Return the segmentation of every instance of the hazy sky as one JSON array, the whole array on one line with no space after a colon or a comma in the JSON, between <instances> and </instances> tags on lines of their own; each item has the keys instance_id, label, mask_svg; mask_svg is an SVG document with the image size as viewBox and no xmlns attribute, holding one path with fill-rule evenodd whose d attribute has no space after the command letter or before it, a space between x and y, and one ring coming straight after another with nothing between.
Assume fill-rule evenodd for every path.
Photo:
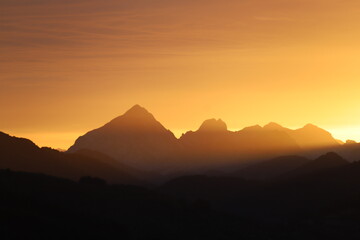
<instances>
[{"instance_id":1,"label":"hazy sky","mask_svg":"<svg viewBox=\"0 0 360 240\"><path fill-rule=\"evenodd\" d=\"M123 113L134 104L139 104L147 108L166 127L178 134L183 131L197 129L203 120L214 117L223 119L231 129L274 121L289 127L300 127L310 122L331 131L338 138L360 140L360 0L152 0L0 0L0 130L11 134L30 138L40 145L64 148L69 147L77 137Z\"/></svg>"}]
</instances>

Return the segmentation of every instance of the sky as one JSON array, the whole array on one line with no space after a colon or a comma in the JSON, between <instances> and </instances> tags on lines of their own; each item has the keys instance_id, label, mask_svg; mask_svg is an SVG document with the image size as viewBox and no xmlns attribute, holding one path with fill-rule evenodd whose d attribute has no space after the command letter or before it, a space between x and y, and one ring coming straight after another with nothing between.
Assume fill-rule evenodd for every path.
<instances>
[{"instance_id":1,"label":"sky","mask_svg":"<svg viewBox=\"0 0 360 240\"><path fill-rule=\"evenodd\" d=\"M29 138L39 145L65 149L72 145L77 137L108 122L136 104L144 106L166 127L178 135L187 130L196 130L205 119L222 118L230 129L240 129L246 126L276 122L290 128L296 128L312 123L328 130L341 140L352 139L360 141L360 2L353 0L175 0L0 0L0 130L9 134Z\"/></svg>"}]
</instances>

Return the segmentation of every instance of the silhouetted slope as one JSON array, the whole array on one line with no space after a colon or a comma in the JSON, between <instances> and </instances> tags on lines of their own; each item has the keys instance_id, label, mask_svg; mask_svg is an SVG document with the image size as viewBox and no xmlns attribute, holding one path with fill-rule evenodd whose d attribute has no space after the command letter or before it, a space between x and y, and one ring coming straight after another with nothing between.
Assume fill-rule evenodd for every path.
<instances>
[{"instance_id":1,"label":"silhouetted slope","mask_svg":"<svg viewBox=\"0 0 360 240\"><path fill-rule=\"evenodd\" d=\"M227 130L227 126L225 122L220 119L216 120L217 119L208 119L203 122L198 131L201 132L226 132Z\"/></svg>"},{"instance_id":2,"label":"silhouetted slope","mask_svg":"<svg viewBox=\"0 0 360 240\"><path fill-rule=\"evenodd\" d=\"M297 156L282 156L253 165L240 170L233 175L238 176L248 179L257 179L257 180L274 178L282 175L297 168L311 161L305 157Z\"/></svg>"},{"instance_id":3,"label":"silhouetted slope","mask_svg":"<svg viewBox=\"0 0 360 240\"><path fill-rule=\"evenodd\" d=\"M64 153L48 148L39 148L34 143L27 139L12 137L4 133L0 133L0 168L4 168L21 171L35 172L76 179L84 175L91 175L104 178L112 182L134 182L139 183L139 180L125 167L121 168L119 163L116 167L98 159L94 156L89 157L79 154L70 154Z\"/></svg>"},{"instance_id":4,"label":"silhouetted slope","mask_svg":"<svg viewBox=\"0 0 360 240\"><path fill-rule=\"evenodd\" d=\"M325 152L333 152L337 153L342 156L347 160L350 162L359 161L360 159L360 144L350 140L351 141L348 141L344 144L335 146L318 148L319 149L315 149L308 151L304 151L304 154L312 158L320 155L324 153Z\"/></svg>"},{"instance_id":5,"label":"silhouetted slope","mask_svg":"<svg viewBox=\"0 0 360 240\"><path fill-rule=\"evenodd\" d=\"M259 126L249 127L237 132L228 131L225 123L220 120L211 119L204 122L196 132L190 131L182 135L179 140L186 152L188 157L186 158L194 158L193 163L201 165L205 168L210 166L214 167L215 166L223 167L227 165L236 164L256 159L260 159L264 157L275 156L296 152L300 150L296 143L287 133L276 130L270 131L269 130L265 131Z\"/></svg>"},{"instance_id":6,"label":"silhouetted slope","mask_svg":"<svg viewBox=\"0 0 360 240\"><path fill-rule=\"evenodd\" d=\"M40 174L15 172L6 170L0 170L0 216L1 236L5 239L67 239L71 238L102 239L217 239L318 239L358 239L360 235L358 224L360 220L360 166L359 162L342 165L343 160L333 153L322 156L317 161L333 166L329 168L318 168L310 173L276 181L254 182L238 178L198 176L185 176L170 181L162 186L159 191L170 193L172 197L139 187L120 185L108 185L100 179L92 178L82 178L81 183ZM226 211L232 214L220 214L219 211Z\"/></svg>"},{"instance_id":7,"label":"silhouetted slope","mask_svg":"<svg viewBox=\"0 0 360 240\"><path fill-rule=\"evenodd\" d=\"M1 235L3 239L121 239L125 240L144 239L175 240L190 239L238 239L250 235L258 235L259 231L250 225L248 221L238 217L230 217L213 211L207 203L202 201L189 202L166 196L147 189L134 186L116 185L81 184L67 180L44 175L0 170L0 215Z\"/></svg>"},{"instance_id":8,"label":"silhouetted slope","mask_svg":"<svg viewBox=\"0 0 360 240\"><path fill-rule=\"evenodd\" d=\"M360 163L346 164L343 159L335 154L331 153L322 156L312 164L320 166L305 174L298 175L292 178L281 178L276 181L253 182L239 181L233 181L229 184L221 178L209 177L183 177L168 182L161 189L170 193L175 196L188 198L194 196L199 199L206 199L216 209L226 211L250 218L261 223L258 227L271 226L274 230L280 226L282 227L281 235L273 235L274 239L310 239L357 239L360 235L358 224L360 217L360 195L358 190L360 186Z\"/></svg>"},{"instance_id":9,"label":"silhouetted slope","mask_svg":"<svg viewBox=\"0 0 360 240\"><path fill-rule=\"evenodd\" d=\"M354 161L359 161L360 159L360 143L352 142L347 142L347 143L338 147L332 149L332 151L333 151L339 154L348 160L353 162Z\"/></svg>"},{"instance_id":10,"label":"silhouetted slope","mask_svg":"<svg viewBox=\"0 0 360 240\"><path fill-rule=\"evenodd\" d=\"M249 128L245 128L242 130L236 132L238 140L243 148L250 154L258 154L262 157L267 156L267 157L283 155L300 151L298 144L284 131L280 131L277 129L268 129L260 128L257 126ZM262 153L261 155L258 153Z\"/></svg>"},{"instance_id":11,"label":"silhouetted slope","mask_svg":"<svg viewBox=\"0 0 360 240\"><path fill-rule=\"evenodd\" d=\"M133 172L136 174L136 170L128 166L126 166L122 163L117 160L114 159L103 153L97 151L86 149L82 149L75 152L73 153L80 155L88 157L96 158L102 162L115 167L120 167L125 169L130 172L132 171Z\"/></svg>"},{"instance_id":12,"label":"silhouetted slope","mask_svg":"<svg viewBox=\"0 0 360 240\"><path fill-rule=\"evenodd\" d=\"M218 163L219 158L223 159L224 163L230 159L227 158L235 157L237 153L235 151L237 147L237 143L234 142L234 133L227 130L226 124L220 119L218 120L214 119L210 119L204 121L201 125L197 131L189 131L182 135L179 141L184 150L185 154L185 158L190 162L192 162L193 167L201 166L204 167L214 164Z\"/></svg>"},{"instance_id":13,"label":"silhouetted slope","mask_svg":"<svg viewBox=\"0 0 360 240\"><path fill-rule=\"evenodd\" d=\"M294 130L291 131L290 136L294 138L297 143L304 149L318 148L339 146L340 145L337 140L333 138L331 134L323 129L311 124L307 124L302 128Z\"/></svg>"},{"instance_id":14,"label":"silhouetted slope","mask_svg":"<svg viewBox=\"0 0 360 240\"><path fill-rule=\"evenodd\" d=\"M289 177L293 177L314 172L326 169L334 168L339 167L350 164L349 162L337 154L333 152L332 152L325 154L312 161L310 161L297 168L292 171L290 171L285 175Z\"/></svg>"},{"instance_id":15,"label":"silhouetted slope","mask_svg":"<svg viewBox=\"0 0 360 240\"><path fill-rule=\"evenodd\" d=\"M321 224L328 227L331 233L331 228L335 228L334 233L338 234L337 239L343 234L346 235L346 231L338 231L347 227L350 232L352 228L357 227L357 223L360 219L360 208L359 204L360 196L358 189L360 188L360 166L359 162L347 164L337 157L328 154L321 157L321 161L329 160L331 167L321 168L290 178L282 178L275 182L269 183L263 190L258 192L257 200L253 202L262 201L259 199L267 199L264 205L260 207L260 211L266 209L272 209L269 213L284 215L293 219L299 222L311 222L314 224Z\"/></svg>"},{"instance_id":16,"label":"silhouetted slope","mask_svg":"<svg viewBox=\"0 0 360 240\"><path fill-rule=\"evenodd\" d=\"M150 170L162 168L169 164L169 157L176 154L177 147L177 140L171 131L166 129L145 109L136 104L123 115L116 118L102 127L89 132L83 136L79 137L74 144L67 152L74 152L83 149L88 149L102 152L133 167L137 167L141 169Z\"/></svg>"},{"instance_id":17,"label":"silhouetted slope","mask_svg":"<svg viewBox=\"0 0 360 240\"><path fill-rule=\"evenodd\" d=\"M97 151L85 149L83 149L75 152L74 154L85 156L89 158L95 158L100 161L115 168L120 170L122 174L126 173L126 175L128 175L132 177L135 177L145 183L145 182L152 183L159 181L161 181L164 177L161 173L157 172L153 172L140 170L126 165L120 161L113 158L103 153L101 153Z\"/></svg>"},{"instance_id":18,"label":"silhouetted slope","mask_svg":"<svg viewBox=\"0 0 360 240\"><path fill-rule=\"evenodd\" d=\"M284 127L279 124L274 122L271 122L263 126L262 130L273 131L275 130L278 131L290 132L292 130L288 128L286 128Z\"/></svg>"},{"instance_id":19,"label":"silhouetted slope","mask_svg":"<svg viewBox=\"0 0 360 240\"><path fill-rule=\"evenodd\" d=\"M298 145L304 150L328 147L340 146L338 140L334 139L330 133L325 130L318 127L312 124L308 124L301 128L293 130L281 126L281 125L272 122L264 126L262 130L268 130L272 131L277 130L277 131L286 132L291 138L295 140Z\"/></svg>"},{"instance_id":20,"label":"silhouetted slope","mask_svg":"<svg viewBox=\"0 0 360 240\"><path fill-rule=\"evenodd\" d=\"M115 168L121 169L129 174L133 175L131 176L136 176L140 178L143 175L145 175L145 172L136 169L132 167L128 166L121 162L103 153L97 151L86 149L82 149L72 153L74 154L96 159L102 162Z\"/></svg>"}]
</instances>

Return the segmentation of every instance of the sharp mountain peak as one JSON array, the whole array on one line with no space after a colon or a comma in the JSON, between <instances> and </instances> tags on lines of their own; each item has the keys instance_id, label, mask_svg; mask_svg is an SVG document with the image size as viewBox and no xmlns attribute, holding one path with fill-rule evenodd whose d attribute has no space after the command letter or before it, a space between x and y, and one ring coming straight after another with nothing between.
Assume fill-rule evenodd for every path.
<instances>
[{"instance_id":1,"label":"sharp mountain peak","mask_svg":"<svg viewBox=\"0 0 360 240\"><path fill-rule=\"evenodd\" d=\"M117 117L105 125L107 127L138 127L142 128L143 127L150 126L161 125L149 111L143 107L137 104L136 104L124 113L124 114Z\"/></svg>"},{"instance_id":2,"label":"sharp mountain peak","mask_svg":"<svg viewBox=\"0 0 360 240\"><path fill-rule=\"evenodd\" d=\"M220 119L217 119L213 118L211 119L205 120L200 127L198 131L216 132L220 132L227 131L227 126L225 122Z\"/></svg>"},{"instance_id":3,"label":"sharp mountain peak","mask_svg":"<svg viewBox=\"0 0 360 240\"><path fill-rule=\"evenodd\" d=\"M143 107L138 104L136 104L123 114L122 116L127 116L134 117L132 116L139 117L149 117L149 116L153 117L153 116L147 109Z\"/></svg>"}]
</instances>

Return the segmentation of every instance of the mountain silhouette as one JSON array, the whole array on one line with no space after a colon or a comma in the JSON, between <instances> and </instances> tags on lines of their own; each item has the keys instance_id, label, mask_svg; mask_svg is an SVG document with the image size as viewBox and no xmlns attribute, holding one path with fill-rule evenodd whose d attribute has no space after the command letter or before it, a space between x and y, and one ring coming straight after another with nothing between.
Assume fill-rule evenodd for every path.
<instances>
[{"instance_id":1,"label":"mountain silhouette","mask_svg":"<svg viewBox=\"0 0 360 240\"><path fill-rule=\"evenodd\" d=\"M341 156L355 158L360 155L360 144L353 141L341 145L325 130L309 124L300 129L292 130L272 122L262 127L258 125L247 127L239 131L229 131L222 119L211 119L204 121L196 131L189 131L178 140L145 109L137 105L121 116L79 138L67 153L48 148L40 148L28 139L12 137L0 131L0 191L4 197L0 197L0 222L5 238L22 238L63 239L69 236L103 239L168 239L176 234L176 239L267 239L271 237L277 239L351 239L357 239L360 233L357 227L360 220L359 194L360 180L360 162L349 163ZM309 152L324 154L316 158L305 158ZM143 185L152 186L147 190Z\"/></svg>"},{"instance_id":2,"label":"mountain silhouette","mask_svg":"<svg viewBox=\"0 0 360 240\"><path fill-rule=\"evenodd\" d=\"M264 125L263 129L266 130L274 130L283 131L287 132L292 130L287 128L286 128L277 123L273 122L271 122L269 123L265 125Z\"/></svg>"},{"instance_id":3,"label":"mountain silhouette","mask_svg":"<svg viewBox=\"0 0 360 240\"><path fill-rule=\"evenodd\" d=\"M68 152L75 152L79 150L86 149L98 151L106 154L125 163L130 166L140 168L146 170L152 170L164 167L170 163L168 157L176 154L177 147L177 140L173 133L165 128L155 119L153 115L144 108L136 104L124 114L114 119L100 128L93 130L78 138L73 146L69 148Z\"/></svg>"},{"instance_id":4,"label":"mountain silhouette","mask_svg":"<svg viewBox=\"0 0 360 240\"><path fill-rule=\"evenodd\" d=\"M276 130L286 132L290 137L294 139L299 146L300 147L305 150L324 147L332 147L340 145L338 141L332 137L330 133L325 130L318 127L312 124L308 124L301 128L293 130L288 128L282 127L281 125L272 122L268 124L263 127L264 130Z\"/></svg>"},{"instance_id":5,"label":"mountain silhouette","mask_svg":"<svg viewBox=\"0 0 360 240\"><path fill-rule=\"evenodd\" d=\"M305 150L324 147L332 147L340 145L338 141L332 137L330 133L325 130L318 127L312 124L308 124L301 128L293 130L288 128L283 127L276 123L271 122L263 127L264 130L276 130L286 132L290 137L294 139L299 146L300 147Z\"/></svg>"},{"instance_id":6,"label":"mountain silhouette","mask_svg":"<svg viewBox=\"0 0 360 240\"><path fill-rule=\"evenodd\" d=\"M258 160L263 158L274 157L297 152L301 150L295 141L285 132L274 130L265 130L258 125L246 128L235 132L227 130L226 124L221 120L210 119L203 122L197 131L190 131L183 134L179 140L186 152L186 158L193 158L192 163L201 165L205 169L210 166L215 167L223 167L227 165L239 164L248 161Z\"/></svg>"},{"instance_id":7,"label":"mountain silhouette","mask_svg":"<svg viewBox=\"0 0 360 240\"><path fill-rule=\"evenodd\" d=\"M225 122L224 123L221 119L215 120L217 119L208 119L203 122L198 131L203 132L226 132L227 130L227 126Z\"/></svg>"},{"instance_id":8,"label":"mountain silhouette","mask_svg":"<svg viewBox=\"0 0 360 240\"><path fill-rule=\"evenodd\" d=\"M342 157L336 153L332 152L330 152L321 156L314 160L308 162L297 168L292 171L290 171L284 176L291 177L295 177L315 172L333 168L341 167L350 164L349 162Z\"/></svg>"},{"instance_id":9,"label":"mountain silhouette","mask_svg":"<svg viewBox=\"0 0 360 240\"><path fill-rule=\"evenodd\" d=\"M3 239L50 239L54 240L73 239L102 239L106 240L115 239L129 240L138 239L190 239L194 237L198 239L218 239L211 236L223 237L229 234L228 225L231 220L216 212L204 203L188 203L143 187L127 185L118 185L108 184L100 179L85 177L77 182L66 179L40 174L4 170L0 170L0 211L1 235ZM194 227L200 223L204 223L202 228ZM235 228L231 232L236 232Z\"/></svg>"},{"instance_id":10,"label":"mountain silhouette","mask_svg":"<svg viewBox=\"0 0 360 240\"><path fill-rule=\"evenodd\" d=\"M235 177L212 177L201 175L184 176L173 179L156 188L147 189L143 187L124 185L112 185L99 178L86 176L76 182L66 179L40 174L4 170L0 170L0 205L2 236L8 239L38 238L43 239L64 239L70 236L78 238L97 239L170 239L176 233L175 239L267 239L271 238L279 239L358 239L360 232L357 227L360 220L359 190L360 184L360 162L344 164L343 159L334 153L328 153L313 161L332 167L326 169L318 168L310 174L304 174L294 178L283 178L276 181L250 181ZM25 139L9 138L5 134L8 144L23 145L25 153L31 153L35 148L33 143ZM93 153L102 158L108 158L98 153Z\"/></svg>"},{"instance_id":11,"label":"mountain silhouette","mask_svg":"<svg viewBox=\"0 0 360 240\"><path fill-rule=\"evenodd\" d=\"M49 174L55 176L70 178L76 180L85 175L95 176L104 178L111 182L124 183L140 183L140 181L135 175L136 170L131 170L124 165L118 164L116 166L112 165L110 160L105 161L97 158L97 154L93 153L90 155L86 156L82 154L74 153L69 154L48 148L40 148L31 141L27 139L13 137L4 133L0 132L0 169L10 169L14 170Z\"/></svg>"},{"instance_id":12,"label":"mountain silhouette","mask_svg":"<svg viewBox=\"0 0 360 240\"><path fill-rule=\"evenodd\" d=\"M238 141L242 143L241 146L246 146L247 150L250 150L250 154L259 153L264 153L259 156L266 156L267 158L271 156L278 156L285 155L288 153L294 153L300 151L299 147L295 140L285 131L281 130L284 128L279 129L277 124L273 123L271 128L269 124L264 127L260 127L259 125L248 127L236 132L237 134Z\"/></svg>"},{"instance_id":13,"label":"mountain silhouette","mask_svg":"<svg viewBox=\"0 0 360 240\"><path fill-rule=\"evenodd\" d=\"M234 176L239 176L248 179L256 180L271 179L282 175L288 172L296 169L311 161L307 158L299 156L282 156L253 165L244 168L234 174Z\"/></svg>"},{"instance_id":14,"label":"mountain silhouette","mask_svg":"<svg viewBox=\"0 0 360 240\"><path fill-rule=\"evenodd\" d=\"M333 147L338 146L340 145L337 140L333 138L331 134L323 129L311 124L307 124L302 128L290 131L290 136L294 138L297 143L304 149L314 148L329 147Z\"/></svg>"},{"instance_id":15,"label":"mountain silhouette","mask_svg":"<svg viewBox=\"0 0 360 240\"><path fill-rule=\"evenodd\" d=\"M219 167L230 167L234 164L241 164L251 161L257 161L287 155L297 155L305 151L318 148L339 146L338 142L326 131L313 125L309 124L300 129L292 130L273 122L262 127L258 125L245 128L239 131L229 131L225 122L220 119L209 119L204 121L196 131L188 131L178 139L159 122L155 118L149 111L139 105L135 105L124 114L114 119L100 128L93 130L78 138L73 146L69 148L68 152L74 152L85 149L104 153L114 159L133 167L147 171L156 171L160 170L164 172L179 171L192 171L200 173Z\"/></svg>"},{"instance_id":16,"label":"mountain silhouette","mask_svg":"<svg viewBox=\"0 0 360 240\"><path fill-rule=\"evenodd\" d=\"M220 119L209 119L204 121L201 125L198 130L194 131L189 131L182 135L179 140L184 152L184 158L191 162L192 162L192 166L203 167L209 166L217 163L219 158L221 158L225 161L234 156L235 152L233 151L237 148L234 138L234 133L227 130L226 124Z\"/></svg>"},{"instance_id":17,"label":"mountain silhouette","mask_svg":"<svg viewBox=\"0 0 360 240\"><path fill-rule=\"evenodd\" d=\"M160 177L156 174L151 172L143 171L137 169L129 166L103 153L96 151L87 149L77 150L74 154L84 156L90 158L94 158L103 163L117 169L121 170L123 172L119 172L120 175L125 173L126 172L127 175L132 175L130 176L135 177L138 179L150 180L159 178Z\"/></svg>"}]
</instances>

